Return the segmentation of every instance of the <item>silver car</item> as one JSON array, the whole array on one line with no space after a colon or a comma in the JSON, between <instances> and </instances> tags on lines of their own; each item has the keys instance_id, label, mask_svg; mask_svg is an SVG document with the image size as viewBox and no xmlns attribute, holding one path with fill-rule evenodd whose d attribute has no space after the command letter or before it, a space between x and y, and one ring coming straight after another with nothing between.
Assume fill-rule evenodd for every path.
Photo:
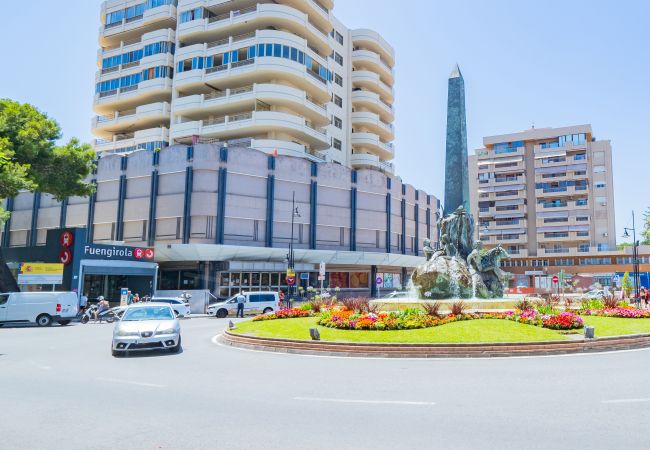
<instances>
[{"instance_id":1,"label":"silver car","mask_svg":"<svg viewBox=\"0 0 650 450\"><path fill-rule=\"evenodd\" d=\"M128 306L121 318L116 324L114 329L111 350L113 356L119 356L131 351L159 350L166 349L173 353L179 352L181 347L180 324L169 304L151 302L151 303L136 304Z\"/></svg>"}]
</instances>

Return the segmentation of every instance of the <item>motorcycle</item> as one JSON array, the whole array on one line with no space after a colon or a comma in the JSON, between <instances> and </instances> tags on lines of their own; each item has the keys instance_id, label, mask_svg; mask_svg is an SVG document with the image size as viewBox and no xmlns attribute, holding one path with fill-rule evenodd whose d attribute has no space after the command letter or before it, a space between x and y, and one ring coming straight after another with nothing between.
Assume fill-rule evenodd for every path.
<instances>
[{"instance_id":1,"label":"motorcycle","mask_svg":"<svg viewBox=\"0 0 650 450\"><path fill-rule=\"evenodd\" d=\"M117 307L102 311L98 316L99 321L105 321L108 323L112 323L120 319L123 312L123 308ZM83 314L80 320L81 324L86 324L91 320L95 321L95 312L98 308L97 305L90 305Z\"/></svg>"}]
</instances>

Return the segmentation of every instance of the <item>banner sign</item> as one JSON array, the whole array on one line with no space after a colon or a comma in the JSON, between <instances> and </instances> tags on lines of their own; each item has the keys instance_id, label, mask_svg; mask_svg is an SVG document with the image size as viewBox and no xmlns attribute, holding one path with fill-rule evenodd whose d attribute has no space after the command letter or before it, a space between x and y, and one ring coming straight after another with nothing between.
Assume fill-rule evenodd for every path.
<instances>
[{"instance_id":1,"label":"banner sign","mask_svg":"<svg viewBox=\"0 0 650 450\"><path fill-rule=\"evenodd\" d=\"M152 261L155 255L153 248L148 248L121 246L94 244L86 244L83 249L83 259L90 259L116 260L137 261Z\"/></svg>"},{"instance_id":2,"label":"banner sign","mask_svg":"<svg viewBox=\"0 0 650 450\"><path fill-rule=\"evenodd\" d=\"M60 285L63 281L63 275L64 265L59 263L20 263L19 268L17 283L26 285L31 284Z\"/></svg>"}]
</instances>

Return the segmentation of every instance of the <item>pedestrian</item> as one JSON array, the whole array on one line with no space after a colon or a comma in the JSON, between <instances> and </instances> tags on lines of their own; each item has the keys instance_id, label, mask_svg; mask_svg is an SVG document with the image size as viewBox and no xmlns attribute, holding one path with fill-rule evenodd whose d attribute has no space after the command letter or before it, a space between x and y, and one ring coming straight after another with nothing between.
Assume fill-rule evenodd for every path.
<instances>
[{"instance_id":1,"label":"pedestrian","mask_svg":"<svg viewBox=\"0 0 650 450\"><path fill-rule=\"evenodd\" d=\"M241 290L236 298L237 302L237 313L236 317L240 317L243 318L244 316L244 305L246 300L244 295L242 291Z\"/></svg>"},{"instance_id":2,"label":"pedestrian","mask_svg":"<svg viewBox=\"0 0 650 450\"><path fill-rule=\"evenodd\" d=\"M133 298L133 302L135 303L139 303L141 300L139 296L139 293L135 293Z\"/></svg>"},{"instance_id":3,"label":"pedestrian","mask_svg":"<svg viewBox=\"0 0 650 450\"><path fill-rule=\"evenodd\" d=\"M284 304L284 300L285 296L284 292L281 290L279 290L279 307L282 308L283 308Z\"/></svg>"},{"instance_id":4,"label":"pedestrian","mask_svg":"<svg viewBox=\"0 0 650 450\"><path fill-rule=\"evenodd\" d=\"M87 308L88 298L87 293L80 295L79 308L79 312L81 313L85 312L86 306Z\"/></svg>"},{"instance_id":5,"label":"pedestrian","mask_svg":"<svg viewBox=\"0 0 650 450\"><path fill-rule=\"evenodd\" d=\"M640 294L641 302L644 308L647 308L648 302L648 291L643 285L640 290Z\"/></svg>"},{"instance_id":6,"label":"pedestrian","mask_svg":"<svg viewBox=\"0 0 650 450\"><path fill-rule=\"evenodd\" d=\"M129 305L133 303L134 299L134 297L131 291L129 290L128 289L127 296L127 305Z\"/></svg>"}]
</instances>

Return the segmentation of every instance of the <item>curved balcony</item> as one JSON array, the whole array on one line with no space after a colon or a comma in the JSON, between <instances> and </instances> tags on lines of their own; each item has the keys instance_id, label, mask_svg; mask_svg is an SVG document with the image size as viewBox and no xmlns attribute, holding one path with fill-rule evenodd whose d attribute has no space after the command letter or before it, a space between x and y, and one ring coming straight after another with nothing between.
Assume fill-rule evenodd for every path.
<instances>
[{"instance_id":1,"label":"curved balcony","mask_svg":"<svg viewBox=\"0 0 650 450\"><path fill-rule=\"evenodd\" d=\"M368 111L354 111L351 116L353 128L357 131L362 131L365 129L380 136L384 141L390 141L394 140L394 132L392 124L389 124L382 121L379 115Z\"/></svg>"},{"instance_id":2,"label":"curved balcony","mask_svg":"<svg viewBox=\"0 0 650 450\"><path fill-rule=\"evenodd\" d=\"M309 150L303 145L293 142L283 140L267 139L251 139L250 147L271 154L277 151L278 155L301 157L318 162L324 162L325 158L317 152Z\"/></svg>"},{"instance_id":3,"label":"curved balcony","mask_svg":"<svg viewBox=\"0 0 650 450\"><path fill-rule=\"evenodd\" d=\"M325 105L317 103L303 91L289 86L273 84L256 84L251 86L221 91L217 91L207 94L198 94L177 98L174 102L174 114L183 116L198 115L204 116L211 115L222 115L232 111L253 110L259 100L273 106L287 107L299 114L310 119L313 123L323 126L329 124L329 117Z\"/></svg>"},{"instance_id":4,"label":"curved balcony","mask_svg":"<svg viewBox=\"0 0 650 450\"><path fill-rule=\"evenodd\" d=\"M325 0L324 2L320 0L277 0L277 3L285 4L294 8L308 15L312 23L319 29L326 34L330 32L332 28L329 11L327 7L324 3L333 3L333 0Z\"/></svg>"},{"instance_id":5,"label":"curved balcony","mask_svg":"<svg viewBox=\"0 0 650 450\"><path fill-rule=\"evenodd\" d=\"M385 41L385 40L378 32L368 29L358 29L350 31L354 47L360 46L378 53L388 64L392 68L395 64L395 55L393 47Z\"/></svg>"},{"instance_id":6,"label":"curved balcony","mask_svg":"<svg viewBox=\"0 0 650 450\"><path fill-rule=\"evenodd\" d=\"M394 70L383 61L378 53L368 50L354 50L352 53L352 62L355 68L359 70L369 70L378 73L385 82L391 85L394 83Z\"/></svg>"},{"instance_id":7,"label":"curved balcony","mask_svg":"<svg viewBox=\"0 0 650 450\"><path fill-rule=\"evenodd\" d=\"M384 160L392 160L394 157L394 150L392 144L383 142L377 134L366 132L355 132L351 134L351 143L354 149L370 151Z\"/></svg>"},{"instance_id":8,"label":"curved balcony","mask_svg":"<svg viewBox=\"0 0 650 450\"><path fill-rule=\"evenodd\" d=\"M151 104L141 105L134 109L117 112L111 115L103 116L96 116L92 121L93 134L106 138L117 132L124 130L147 129L163 123L169 124L170 114L171 108L169 102L159 102Z\"/></svg>"},{"instance_id":9,"label":"curved balcony","mask_svg":"<svg viewBox=\"0 0 650 450\"><path fill-rule=\"evenodd\" d=\"M259 57L205 69L197 69L176 74L174 80L176 89L180 91L189 92L193 89L199 92L205 89L206 84L216 89L224 90L233 85L238 85L242 86L279 79L287 80L300 89L305 91L319 103L329 102L330 97L326 81L310 71L305 66L293 61L274 57Z\"/></svg>"},{"instance_id":10,"label":"curved balcony","mask_svg":"<svg viewBox=\"0 0 650 450\"><path fill-rule=\"evenodd\" d=\"M133 133L127 133L120 135L116 135L110 140L105 140L99 139L95 140L93 147L97 153L112 152L127 152L135 150L140 144L144 144L152 142L169 142L169 130L163 127L149 129L136 131Z\"/></svg>"},{"instance_id":11,"label":"curved balcony","mask_svg":"<svg viewBox=\"0 0 650 450\"><path fill-rule=\"evenodd\" d=\"M164 5L157 7L148 9L144 11L143 15L129 19L124 19L120 22L107 25L102 25L99 30L99 42L101 47L109 47L120 43L120 41L126 41L138 38L144 33L165 27L176 28L177 9L174 5ZM102 10L101 17L105 17L107 1L102 4Z\"/></svg>"},{"instance_id":12,"label":"curved balcony","mask_svg":"<svg viewBox=\"0 0 650 450\"><path fill-rule=\"evenodd\" d=\"M382 82L378 74L367 70L354 70L352 73L352 81L354 86L367 89L380 95L385 100L391 104L394 100L394 95L393 88Z\"/></svg>"},{"instance_id":13,"label":"curved balcony","mask_svg":"<svg viewBox=\"0 0 650 450\"><path fill-rule=\"evenodd\" d=\"M304 118L283 112L267 111L255 111L247 113L233 114L214 118L207 120L198 120L174 124L172 128L171 138L176 142L195 135L206 138L231 139L246 136L257 136L270 133L284 133L306 142L315 149L326 149L330 147L329 139L324 130L311 126Z\"/></svg>"},{"instance_id":14,"label":"curved balcony","mask_svg":"<svg viewBox=\"0 0 650 450\"><path fill-rule=\"evenodd\" d=\"M117 78L138 73L146 69L159 66L163 66L174 67L174 56L169 53L161 53L145 57L138 61L114 67L108 70L100 70L96 71L95 80L96 83L106 80Z\"/></svg>"},{"instance_id":15,"label":"curved balcony","mask_svg":"<svg viewBox=\"0 0 650 450\"><path fill-rule=\"evenodd\" d=\"M146 45L164 41L172 43L176 41L176 32L172 29L160 29L143 34L142 37L131 41L121 41L115 45L98 49L97 54L98 69L102 69L102 59L116 56L136 50L143 49Z\"/></svg>"},{"instance_id":16,"label":"curved balcony","mask_svg":"<svg viewBox=\"0 0 650 450\"><path fill-rule=\"evenodd\" d=\"M353 153L350 157L350 165L354 168L370 168L380 170L392 174L394 173L394 167L392 163L385 161L380 160L378 156L372 154L358 153Z\"/></svg>"},{"instance_id":17,"label":"curved balcony","mask_svg":"<svg viewBox=\"0 0 650 450\"><path fill-rule=\"evenodd\" d=\"M95 94L93 110L99 114L104 115L111 113L117 110L126 110L135 108L140 105L170 100L172 92L172 80L168 78L157 78L150 80L143 81L136 85L130 86Z\"/></svg>"},{"instance_id":18,"label":"curved balcony","mask_svg":"<svg viewBox=\"0 0 650 450\"><path fill-rule=\"evenodd\" d=\"M394 121L394 110L392 106L382 100L378 94L374 92L365 90L352 91L351 99L354 107L365 108L378 114L384 122L388 122L389 123Z\"/></svg>"},{"instance_id":19,"label":"curved balcony","mask_svg":"<svg viewBox=\"0 0 650 450\"><path fill-rule=\"evenodd\" d=\"M305 40L322 55L329 55L332 50L327 34L321 31L309 22L307 14L289 6L277 4L260 4L256 6L241 10L237 12L233 11L220 15L179 24L178 29L179 42L188 45L206 42L216 42L227 37L243 34L270 27L286 30L291 33Z\"/></svg>"}]
</instances>

